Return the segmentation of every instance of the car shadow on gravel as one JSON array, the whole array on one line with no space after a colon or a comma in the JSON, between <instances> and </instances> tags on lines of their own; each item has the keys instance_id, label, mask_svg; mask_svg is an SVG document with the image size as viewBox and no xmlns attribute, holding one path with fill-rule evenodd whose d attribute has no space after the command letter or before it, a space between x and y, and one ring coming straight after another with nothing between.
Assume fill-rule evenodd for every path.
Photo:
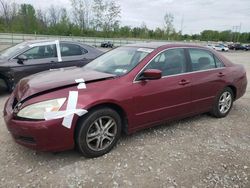
<instances>
[{"instance_id":1,"label":"car shadow on gravel","mask_svg":"<svg viewBox=\"0 0 250 188\"><path fill-rule=\"evenodd\" d=\"M125 135L123 134L120 140L115 148L109 153L101 157L96 160L108 157L110 155L116 155L117 152L126 150L126 147L135 147L134 143L138 141L138 139L153 139L159 134L166 134L171 137L175 137L174 133L179 130L186 130L191 131L192 129L190 122L198 121L205 118L210 117L206 114L201 114L203 115L199 115L191 117L176 121L169 122L164 124L158 125L152 128L144 129L146 130L139 131L131 135ZM31 150L22 146L15 144L16 150L19 150L18 155L22 158L27 158L24 160L33 163L41 162L39 163L49 162L53 162L59 163L60 166L66 166L70 164L75 162L92 160L84 157L76 150L72 150L54 153L50 152L42 152Z\"/></svg>"}]
</instances>

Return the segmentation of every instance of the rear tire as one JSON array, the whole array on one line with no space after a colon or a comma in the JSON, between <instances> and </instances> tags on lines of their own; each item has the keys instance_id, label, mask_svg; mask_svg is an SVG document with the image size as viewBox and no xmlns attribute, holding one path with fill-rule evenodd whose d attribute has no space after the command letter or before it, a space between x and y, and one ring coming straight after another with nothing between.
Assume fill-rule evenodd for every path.
<instances>
[{"instance_id":1,"label":"rear tire","mask_svg":"<svg viewBox=\"0 0 250 188\"><path fill-rule=\"evenodd\" d=\"M86 117L81 118L78 123L76 131L75 138L76 145L80 153L84 156L88 158L93 158L101 156L107 153L112 150L112 149L116 144L119 139L121 134L121 130L122 122L120 117L118 113L112 109L108 108L99 108L89 112Z\"/></svg>"},{"instance_id":2,"label":"rear tire","mask_svg":"<svg viewBox=\"0 0 250 188\"><path fill-rule=\"evenodd\" d=\"M233 105L234 97L234 95L232 89L228 87L226 87L217 97L215 103L211 112L211 113L214 117L221 118L226 117L230 111Z\"/></svg>"}]
</instances>

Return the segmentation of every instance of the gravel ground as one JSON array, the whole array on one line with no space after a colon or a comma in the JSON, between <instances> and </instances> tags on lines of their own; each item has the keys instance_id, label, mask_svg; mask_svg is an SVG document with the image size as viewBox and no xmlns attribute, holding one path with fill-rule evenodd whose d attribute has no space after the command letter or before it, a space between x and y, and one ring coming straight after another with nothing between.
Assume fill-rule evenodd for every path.
<instances>
[{"instance_id":1,"label":"gravel ground","mask_svg":"<svg viewBox=\"0 0 250 188\"><path fill-rule=\"evenodd\" d=\"M228 117L221 119L217 119L205 114L170 123L136 133L131 136L124 136L113 150L108 154L102 157L94 159L87 159L81 156L76 151L68 151L56 154L36 152L15 144L7 130L2 117L0 117L0 187L170 187L188 187L192 188L199 187L232 187L237 188L250 186L250 88L249 86L244 97L235 102L234 106ZM224 54L234 62L244 64L248 72L248 78L250 78L250 52L233 52ZM2 95L0 98L0 107L2 110L7 96Z\"/></svg>"}]
</instances>

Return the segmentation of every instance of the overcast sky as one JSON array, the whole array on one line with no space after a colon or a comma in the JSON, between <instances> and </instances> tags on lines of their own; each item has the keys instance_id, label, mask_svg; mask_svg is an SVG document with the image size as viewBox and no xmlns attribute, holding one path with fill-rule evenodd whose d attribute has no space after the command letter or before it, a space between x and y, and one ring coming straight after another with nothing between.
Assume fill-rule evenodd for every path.
<instances>
[{"instance_id":1,"label":"overcast sky","mask_svg":"<svg viewBox=\"0 0 250 188\"><path fill-rule=\"evenodd\" d=\"M144 22L150 28L163 27L164 23L163 19L165 12L171 12L174 16L174 25L176 30L179 31L182 24L183 33L193 34L198 33L206 29L221 30L232 30L234 26L241 26L241 32L250 32L250 0L116 0L121 6L122 13L121 16L121 25L140 26ZM70 4L69 0L16 0L17 3L28 3L32 4L37 8L45 8L52 5L68 8L69 10Z\"/></svg>"}]
</instances>

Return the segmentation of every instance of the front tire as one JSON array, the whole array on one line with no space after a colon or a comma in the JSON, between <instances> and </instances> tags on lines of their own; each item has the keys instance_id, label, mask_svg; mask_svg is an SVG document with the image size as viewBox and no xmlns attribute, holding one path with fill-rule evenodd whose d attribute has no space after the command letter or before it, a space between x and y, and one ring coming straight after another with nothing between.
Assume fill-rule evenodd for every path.
<instances>
[{"instance_id":1,"label":"front tire","mask_svg":"<svg viewBox=\"0 0 250 188\"><path fill-rule=\"evenodd\" d=\"M76 130L75 141L78 149L80 153L86 157L91 158L98 157L103 155L109 152L116 144L119 139L121 134L121 130L122 122L120 117L118 113L112 109L108 108L100 108L89 112L89 114L85 117L80 119Z\"/></svg>"},{"instance_id":2,"label":"front tire","mask_svg":"<svg viewBox=\"0 0 250 188\"><path fill-rule=\"evenodd\" d=\"M6 92L11 93L13 91L14 87L14 85L8 82L6 79L0 78L0 91L2 92Z\"/></svg>"},{"instance_id":3,"label":"front tire","mask_svg":"<svg viewBox=\"0 0 250 188\"><path fill-rule=\"evenodd\" d=\"M232 89L228 87L226 87L217 97L215 103L211 112L211 113L214 117L221 118L226 117L230 111L233 105L234 95Z\"/></svg>"}]
</instances>

